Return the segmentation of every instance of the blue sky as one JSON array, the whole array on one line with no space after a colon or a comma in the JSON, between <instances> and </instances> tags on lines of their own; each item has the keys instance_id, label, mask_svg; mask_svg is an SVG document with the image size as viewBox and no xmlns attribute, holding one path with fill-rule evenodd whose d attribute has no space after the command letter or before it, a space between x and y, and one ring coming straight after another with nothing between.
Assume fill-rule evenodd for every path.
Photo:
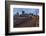
<instances>
[{"instance_id":1,"label":"blue sky","mask_svg":"<svg viewBox=\"0 0 46 36\"><path fill-rule=\"evenodd\" d=\"M28 13L33 13L35 16L37 11L38 14L36 15L39 15L39 9L31 8L13 8L13 15L15 15L18 11L20 15L21 13L22 15L22 10L26 12L24 13L30 14Z\"/></svg>"}]
</instances>

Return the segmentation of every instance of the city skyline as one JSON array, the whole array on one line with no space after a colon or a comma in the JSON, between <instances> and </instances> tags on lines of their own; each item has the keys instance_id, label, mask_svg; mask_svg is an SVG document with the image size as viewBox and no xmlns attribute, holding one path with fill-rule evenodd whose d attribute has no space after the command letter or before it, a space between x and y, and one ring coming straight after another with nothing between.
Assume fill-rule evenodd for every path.
<instances>
[{"instance_id":1,"label":"city skyline","mask_svg":"<svg viewBox=\"0 0 46 36\"><path fill-rule=\"evenodd\" d=\"M23 13L21 12L24 11L24 13L28 13L26 14L33 13L35 16L37 12L37 15L39 15L39 9L29 8L13 8L13 15L17 15L16 14L18 11L19 15Z\"/></svg>"}]
</instances>

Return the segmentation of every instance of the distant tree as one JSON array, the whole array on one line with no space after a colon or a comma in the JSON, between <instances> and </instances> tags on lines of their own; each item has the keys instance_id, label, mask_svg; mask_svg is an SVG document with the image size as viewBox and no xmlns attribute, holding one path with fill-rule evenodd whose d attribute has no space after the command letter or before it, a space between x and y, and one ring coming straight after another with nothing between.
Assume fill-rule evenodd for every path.
<instances>
[{"instance_id":1,"label":"distant tree","mask_svg":"<svg viewBox=\"0 0 46 36\"><path fill-rule=\"evenodd\" d=\"M33 15L33 13L28 13L31 15Z\"/></svg>"}]
</instances>

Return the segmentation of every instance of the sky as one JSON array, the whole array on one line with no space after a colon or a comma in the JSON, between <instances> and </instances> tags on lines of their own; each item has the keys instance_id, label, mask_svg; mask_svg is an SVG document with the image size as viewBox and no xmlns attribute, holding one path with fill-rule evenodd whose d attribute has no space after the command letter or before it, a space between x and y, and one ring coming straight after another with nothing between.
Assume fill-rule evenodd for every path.
<instances>
[{"instance_id":1,"label":"sky","mask_svg":"<svg viewBox=\"0 0 46 36\"><path fill-rule=\"evenodd\" d=\"M21 13L22 15L22 11L26 11L24 12L28 14L30 13L33 13L35 16L37 11L37 15L39 15L39 9L31 8L13 8L13 15L15 15L18 11L20 15Z\"/></svg>"}]
</instances>

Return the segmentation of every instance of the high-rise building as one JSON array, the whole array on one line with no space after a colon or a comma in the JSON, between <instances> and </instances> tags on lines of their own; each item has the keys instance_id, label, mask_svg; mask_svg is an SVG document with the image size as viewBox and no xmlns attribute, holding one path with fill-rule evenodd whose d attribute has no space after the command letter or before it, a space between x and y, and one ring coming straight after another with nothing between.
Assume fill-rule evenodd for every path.
<instances>
[{"instance_id":1,"label":"high-rise building","mask_svg":"<svg viewBox=\"0 0 46 36\"><path fill-rule=\"evenodd\" d=\"M22 11L22 15L24 15L25 11Z\"/></svg>"},{"instance_id":2,"label":"high-rise building","mask_svg":"<svg viewBox=\"0 0 46 36\"><path fill-rule=\"evenodd\" d=\"M19 16L19 13L17 11L16 15Z\"/></svg>"}]
</instances>

